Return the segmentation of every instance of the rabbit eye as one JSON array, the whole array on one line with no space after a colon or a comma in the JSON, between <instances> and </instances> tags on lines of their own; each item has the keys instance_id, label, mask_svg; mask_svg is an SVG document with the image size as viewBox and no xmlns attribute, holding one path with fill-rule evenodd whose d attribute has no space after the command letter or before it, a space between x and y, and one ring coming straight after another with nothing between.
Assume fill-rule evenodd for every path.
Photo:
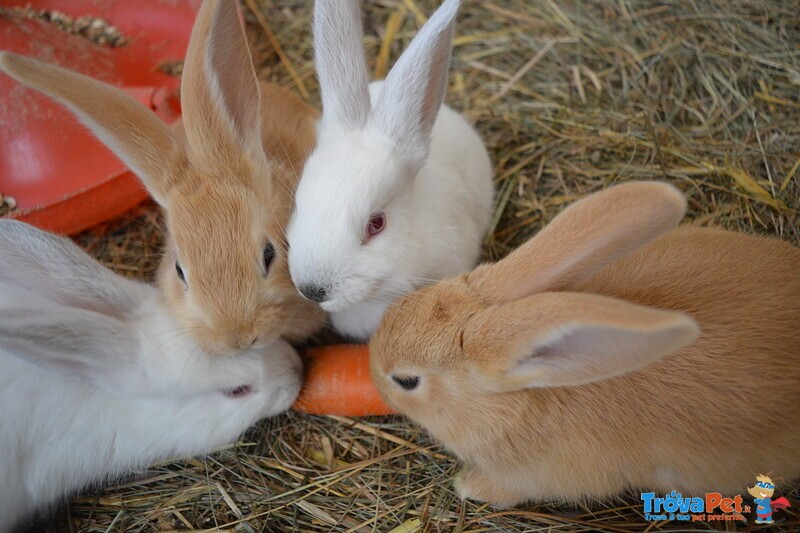
<instances>
[{"instance_id":1,"label":"rabbit eye","mask_svg":"<svg viewBox=\"0 0 800 533\"><path fill-rule=\"evenodd\" d=\"M235 399L247 396L252 392L252 387L249 385L242 385L233 389L225 390L224 393L228 398Z\"/></svg>"},{"instance_id":2,"label":"rabbit eye","mask_svg":"<svg viewBox=\"0 0 800 533\"><path fill-rule=\"evenodd\" d=\"M412 390L416 388L419 383L419 376L402 376L392 375L391 378L395 383L405 390Z\"/></svg>"},{"instance_id":3,"label":"rabbit eye","mask_svg":"<svg viewBox=\"0 0 800 533\"><path fill-rule=\"evenodd\" d=\"M271 243L267 243L264 249L263 254L263 258L265 270L266 274L269 270L270 265L273 260L275 255L275 251L274 247Z\"/></svg>"},{"instance_id":4,"label":"rabbit eye","mask_svg":"<svg viewBox=\"0 0 800 533\"><path fill-rule=\"evenodd\" d=\"M175 264L176 271L178 278L185 284L183 285L187 285L184 272L179 263L177 261Z\"/></svg>"},{"instance_id":5,"label":"rabbit eye","mask_svg":"<svg viewBox=\"0 0 800 533\"><path fill-rule=\"evenodd\" d=\"M370 214L370 218L366 228L366 241L376 236L381 233L384 229L386 224L386 217L384 212L380 211Z\"/></svg>"}]
</instances>

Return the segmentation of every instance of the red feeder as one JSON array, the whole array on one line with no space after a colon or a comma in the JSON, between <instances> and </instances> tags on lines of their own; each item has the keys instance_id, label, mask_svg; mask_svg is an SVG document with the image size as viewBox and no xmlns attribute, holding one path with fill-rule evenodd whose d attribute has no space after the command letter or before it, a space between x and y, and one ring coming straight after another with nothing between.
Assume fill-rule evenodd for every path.
<instances>
[{"instance_id":1,"label":"red feeder","mask_svg":"<svg viewBox=\"0 0 800 533\"><path fill-rule=\"evenodd\" d=\"M0 73L0 191L17 199L18 207L10 216L56 233L73 234L120 215L147 198L148 194L135 176L65 108L42 94ZM178 93L179 79L159 72L159 64L183 59L200 0L136 0L0 0L0 6L7 8L17 6L62 13L74 18L87 16L103 18L120 31L128 43L119 48L98 45L81 36L71 35L47 21L0 17L0 49L40 59L115 85L155 111L166 122L173 123L180 115Z\"/></svg>"}]
</instances>

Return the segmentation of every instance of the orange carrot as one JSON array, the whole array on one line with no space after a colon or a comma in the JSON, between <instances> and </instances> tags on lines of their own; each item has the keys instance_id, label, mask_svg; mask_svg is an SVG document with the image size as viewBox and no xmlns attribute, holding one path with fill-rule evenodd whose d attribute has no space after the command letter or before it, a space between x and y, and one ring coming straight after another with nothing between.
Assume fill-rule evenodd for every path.
<instances>
[{"instance_id":1,"label":"orange carrot","mask_svg":"<svg viewBox=\"0 0 800 533\"><path fill-rule=\"evenodd\" d=\"M385 405L372 382L369 369L369 354L367 345L333 345L314 348L307 351L306 381L298 399L295 403L294 409L312 414L327 414L345 416L360 416L391 414L395 412Z\"/></svg>"}]
</instances>

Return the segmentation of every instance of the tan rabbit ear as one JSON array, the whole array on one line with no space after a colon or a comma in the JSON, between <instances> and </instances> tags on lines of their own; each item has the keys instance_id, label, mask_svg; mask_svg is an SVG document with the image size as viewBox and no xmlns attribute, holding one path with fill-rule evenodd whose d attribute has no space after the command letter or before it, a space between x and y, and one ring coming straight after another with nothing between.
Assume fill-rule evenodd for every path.
<instances>
[{"instance_id":1,"label":"tan rabbit ear","mask_svg":"<svg viewBox=\"0 0 800 533\"><path fill-rule=\"evenodd\" d=\"M494 264L478 266L468 277L468 283L490 302L506 302L546 290L560 290L585 280L606 266L641 247L677 225L685 213L687 202L679 190L665 183L649 182L632 182L613 187L591 195L573 204L558 215L540 232L504 259Z\"/></svg>"},{"instance_id":2,"label":"tan rabbit ear","mask_svg":"<svg viewBox=\"0 0 800 533\"><path fill-rule=\"evenodd\" d=\"M162 205L166 205L167 192L176 176L169 175L167 170L179 159L180 147L168 126L149 109L117 88L69 70L7 52L0 52L0 69L20 82L44 93L67 107L142 180L155 199Z\"/></svg>"},{"instance_id":3,"label":"tan rabbit ear","mask_svg":"<svg viewBox=\"0 0 800 533\"><path fill-rule=\"evenodd\" d=\"M620 300L591 294L561 292L557 293L542 293L509 303L487 308L473 318L475 326L467 330L465 337L465 350L473 355L472 360L477 362L475 378L490 391L503 392L536 387L574 386L609 378L633 371L674 352L693 342L699 336L699 327L690 317L678 312L661 310L637 305Z\"/></svg>"},{"instance_id":4,"label":"tan rabbit ear","mask_svg":"<svg viewBox=\"0 0 800 533\"><path fill-rule=\"evenodd\" d=\"M242 148L257 153L262 152L261 133L260 93L256 76L243 27L239 17L238 4L235 0L205 0L200 9L191 34L182 77L181 100L186 137L193 156L199 160L224 161L228 154L241 152Z\"/></svg>"}]
</instances>

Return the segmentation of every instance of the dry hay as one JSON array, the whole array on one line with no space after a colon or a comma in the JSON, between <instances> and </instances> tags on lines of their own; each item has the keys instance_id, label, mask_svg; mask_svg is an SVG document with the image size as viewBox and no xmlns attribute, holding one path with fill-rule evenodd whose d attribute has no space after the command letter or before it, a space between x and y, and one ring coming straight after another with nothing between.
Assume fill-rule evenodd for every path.
<instances>
[{"instance_id":1,"label":"dry hay","mask_svg":"<svg viewBox=\"0 0 800 533\"><path fill-rule=\"evenodd\" d=\"M489 0L467 2L459 19L448 102L468 115L486 139L496 165L498 197L495 224L486 245L487 258L498 258L538 230L567 203L615 182L633 179L667 179L688 195L691 222L777 236L798 244L800 197L800 15L796 4L775 0L578 1L550 0ZM54 529L77 531L163 531L219 528L223 531L648 531L714 529L707 524L645 523L635 494L617 501L573 506L545 503L503 511L458 501L450 482L458 464L423 433L400 417L353 420L292 413L258 424L234 445L209 456L153 466L133 481L82 495L61 511ZM309 28L309 3L297 0L246 0L250 35L262 76L307 94L317 104ZM150 280L159 257L161 219L152 206L145 206L130 216L79 238L103 262L126 275ZM365 3L367 43L371 66L379 73L385 72L437 2L433 0L373 0ZM779 513L782 528L796 530L799 516L795 509ZM734 523L713 526L734 530ZM798 502L798 491L787 494Z\"/></svg>"}]
</instances>

